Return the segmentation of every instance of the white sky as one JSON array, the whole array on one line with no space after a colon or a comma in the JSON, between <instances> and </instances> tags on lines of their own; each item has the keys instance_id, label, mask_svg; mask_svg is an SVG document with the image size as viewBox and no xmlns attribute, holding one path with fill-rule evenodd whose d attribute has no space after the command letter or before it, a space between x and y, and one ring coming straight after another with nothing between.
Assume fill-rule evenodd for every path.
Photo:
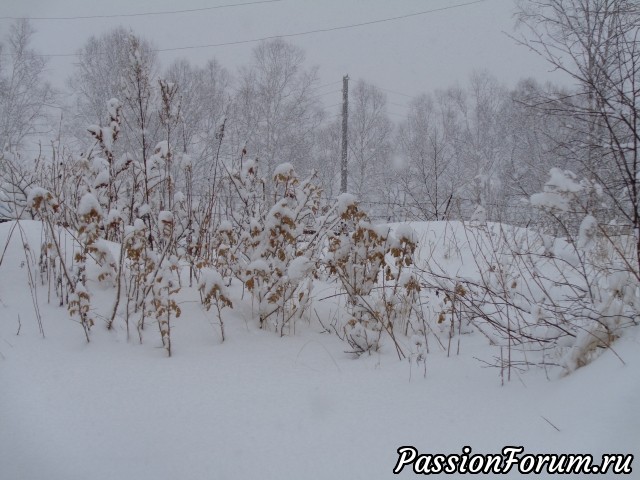
<instances>
[{"instance_id":1,"label":"white sky","mask_svg":"<svg viewBox=\"0 0 640 480\"><path fill-rule=\"evenodd\" d=\"M517 45L502 32L513 32L513 0L486 0L480 3L395 21L337 31L300 36L288 39L306 51L308 65L319 65L321 84L337 81L347 72L353 80L362 78L382 88L396 91L410 96L464 82L473 70L485 68L507 85L513 85L518 79L529 76L544 80L555 80L546 64L525 48ZM34 46L42 53L73 53L93 34L101 34L118 25L123 25L153 42L159 49L235 41L353 24L467 3L472 0L283 0L278 2L218 9L201 12L105 19L61 20L32 20L36 31ZM108 0L1 0L0 16L48 17L125 14L208 7L225 4L246 2L251 0ZM165 66L181 55L199 64L214 56L230 70L248 62L255 43L161 53L160 58ZM60 87L73 67L73 57L55 57L50 59L51 81ZM389 92L390 113L401 115L409 98ZM327 88L323 99L328 106L340 103L340 84ZM3 38L11 21L0 18L0 34Z\"/></svg>"}]
</instances>

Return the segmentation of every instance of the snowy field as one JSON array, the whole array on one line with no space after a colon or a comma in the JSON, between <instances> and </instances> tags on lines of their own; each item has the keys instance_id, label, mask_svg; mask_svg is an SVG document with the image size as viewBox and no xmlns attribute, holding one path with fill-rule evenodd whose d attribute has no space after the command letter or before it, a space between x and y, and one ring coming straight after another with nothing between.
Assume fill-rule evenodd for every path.
<instances>
[{"instance_id":1,"label":"snowy field","mask_svg":"<svg viewBox=\"0 0 640 480\"><path fill-rule=\"evenodd\" d=\"M466 444L476 453L497 453L506 445L523 446L526 453L592 453L598 461L603 453L636 454L633 473L624 478L640 478L639 454L640 440L640 336L637 328L631 329L615 344L615 353L606 351L591 364L565 377L534 369L516 375L502 387L499 369L481 367L496 353L478 332L462 335L460 353L447 358L447 352L433 348L424 365L398 360L392 347L355 360L345 352L348 346L313 322L298 322L295 335L282 337L259 329L249 301L223 312L227 338L222 344L213 312L204 312L194 288L180 292L181 317L175 321L172 334L173 358L168 358L152 325L140 345L134 332L128 342L123 324L109 332L98 322L87 345L82 328L68 319L67 310L47 301L47 289L39 284L37 295L45 338L40 335L28 282L28 264L17 229L0 266L0 480L150 479L392 479L399 446L413 445L422 453L459 453ZM35 222L23 222L25 237L36 260L39 254L40 226ZM12 224L1 224L0 245L4 246ZM322 307L319 314L331 315L331 306ZM409 467L399 477L414 477ZM526 478L513 472L503 478ZM105 306L110 298L105 288L104 295ZM319 286L315 297L324 296Z\"/></svg>"}]
</instances>

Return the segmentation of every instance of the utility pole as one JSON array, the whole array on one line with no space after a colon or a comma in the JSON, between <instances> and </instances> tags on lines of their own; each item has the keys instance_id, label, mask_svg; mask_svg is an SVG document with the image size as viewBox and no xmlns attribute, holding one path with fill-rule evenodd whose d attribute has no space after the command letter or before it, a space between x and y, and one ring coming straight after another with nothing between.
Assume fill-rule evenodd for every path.
<instances>
[{"instance_id":1,"label":"utility pole","mask_svg":"<svg viewBox=\"0 0 640 480\"><path fill-rule=\"evenodd\" d=\"M341 184L340 193L347 193L347 153L348 143L347 139L348 135L348 84L349 76L345 75L343 78L343 99L342 122L342 151L341 174Z\"/></svg>"}]
</instances>

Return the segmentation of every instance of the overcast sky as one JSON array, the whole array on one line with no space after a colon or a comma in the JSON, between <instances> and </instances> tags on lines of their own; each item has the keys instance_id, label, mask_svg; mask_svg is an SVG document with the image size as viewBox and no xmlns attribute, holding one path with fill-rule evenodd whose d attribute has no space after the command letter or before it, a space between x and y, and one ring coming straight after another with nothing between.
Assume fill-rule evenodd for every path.
<instances>
[{"instance_id":1,"label":"overcast sky","mask_svg":"<svg viewBox=\"0 0 640 480\"><path fill-rule=\"evenodd\" d=\"M478 3L387 22L328 32L298 36L287 39L305 50L308 65L319 65L321 84L338 82L347 72L352 79L364 79L382 88L399 92L389 93L390 113L402 114L408 98L398 93L410 96L464 82L474 69L486 69L496 75L504 84L513 85L520 78L530 76L543 80L555 79L545 63L523 47L516 45L504 32L513 33L514 0L486 0ZM468 3L474 0L282 0L274 2L215 9L205 11L129 17L64 20L32 20L36 31L34 45L40 52L50 54L74 53L91 35L98 35L122 24L151 41L160 49L230 42L323 29L378 20ZM57 17L128 14L208 7L247 2L252 0L30 0L1 0L0 16ZM231 70L249 61L254 42L239 45L192 49L160 53L164 66L182 55L199 64L214 57ZM52 57L49 64L53 83L60 86L73 68L73 57ZM340 102L340 84L325 87L324 102L329 106ZM0 19L0 32L4 38L11 22L7 19Z\"/></svg>"}]
</instances>

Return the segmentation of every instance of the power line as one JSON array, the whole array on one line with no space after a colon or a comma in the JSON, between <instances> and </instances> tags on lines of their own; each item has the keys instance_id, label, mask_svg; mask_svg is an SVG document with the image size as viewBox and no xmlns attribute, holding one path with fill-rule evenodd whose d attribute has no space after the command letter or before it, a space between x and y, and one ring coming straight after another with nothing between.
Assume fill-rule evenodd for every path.
<instances>
[{"instance_id":1,"label":"power line","mask_svg":"<svg viewBox=\"0 0 640 480\"><path fill-rule=\"evenodd\" d=\"M340 80L336 81L328 83L315 87L314 87L310 90L313 92L320 90L325 87L334 85L342 82L343 81Z\"/></svg>"},{"instance_id":2,"label":"power line","mask_svg":"<svg viewBox=\"0 0 640 480\"><path fill-rule=\"evenodd\" d=\"M275 35L254 39L244 40L214 44L209 44L194 46L176 47L156 50L159 52L173 51L235 45L239 44L250 43L279 38L286 38L306 35L318 33L322 33L365 26L404 19L412 17L426 15L432 13L463 7L486 2L488 0L475 0L475 1L444 7L392 17L342 26L332 27L288 34Z\"/></svg>"},{"instance_id":3,"label":"power line","mask_svg":"<svg viewBox=\"0 0 640 480\"><path fill-rule=\"evenodd\" d=\"M404 104L394 103L396 102L389 102L391 101L387 102L390 105L392 105L404 108L408 108L408 105Z\"/></svg>"},{"instance_id":4,"label":"power line","mask_svg":"<svg viewBox=\"0 0 640 480\"><path fill-rule=\"evenodd\" d=\"M337 93L343 91L341 90L334 90L332 91L326 92L309 97L311 99L319 98L320 97L331 94Z\"/></svg>"},{"instance_id":5,"label":"power line","mask_svg":"<svg viewBox=\"0 0 640 480\"><path fill-rule=\"evenodd\" d=\"M474 1L443 7L398 16L339 26L286 34L272 35L258 38L218 43L156 49L154 51L159 53L166 52L219 47L253 43L280 38L288 38L348 29L401 20L413 17L422 16L438 12L469 6L486 2L487 0L474 0ZM68 53L64 54L36 54L42 57L67 57L78 56L78 53ZM15 55L10 53L3 53L2 56L10 56ZM278 0L269 0L272 1L280 1Z\"/></svg>"},{"instance_id":6,"label":"power line","mask_svg":"<svg viewBox=\"0 0 640 480\"><path fill-rule=\"evenodd\" d=\"M119 18L130 17L149 16L168 15L206 11L225 8L254 5L260 4L281 2L283 0L262 0L256 1L242 3L228 4L192 9L175 10L171 11L146 12L127 14L90 15L84 16L52 17L24 17L0 16L0 20L39 20L37 21L48 20L56 21L59 20L80 20L104 18Z\"/></svg>"},{"instance_id":7,"label":"power line","mask_svg":"<svg viewBox=\"0 0 640 480\"><path fill-rule=\"evenodd\" d=\"M377 87L381 90L398 95L412 99L418 98L416 97L418 96L413 96L403 93L388 89L380 87Z\"/></svg>"}]
</instances>

